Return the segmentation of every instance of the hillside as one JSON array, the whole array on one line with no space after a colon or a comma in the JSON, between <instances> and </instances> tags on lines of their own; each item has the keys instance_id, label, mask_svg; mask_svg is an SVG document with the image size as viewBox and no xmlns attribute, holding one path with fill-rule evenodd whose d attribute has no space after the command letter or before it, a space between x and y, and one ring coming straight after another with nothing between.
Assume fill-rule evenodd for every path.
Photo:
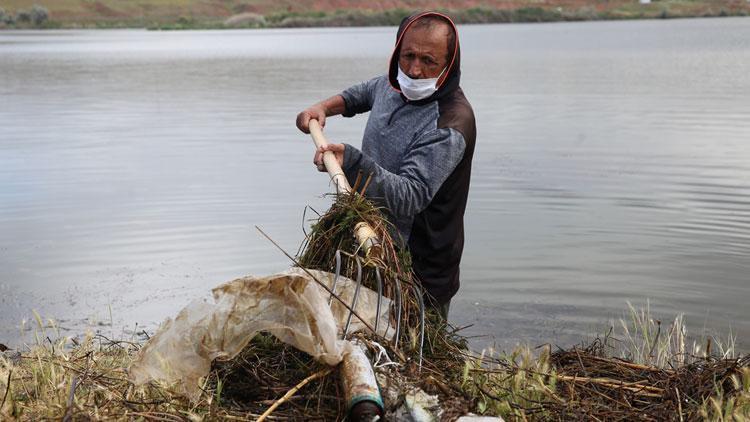
<instances>
[{"instance_id":1,"label":"hillside","mask_svg":"<svg viewBox=\"0 0 750 422\"><path fill-rule=\"evenodd\" d=\"M523 22L575 20L653 18L743 15L750 15L750 3L746 0L663 0L641 5L637 0L473 0L455 1L433 0L388 0L384 1L334 0L149 0L133 1L111 0L0 0L0 6L10 18L0 25L8 27L25 26L11 18L18 16L19 11L29 11L35 4L44 7L50 14L43 27L169 27L176 28L205 27L326 26L388 25L397 23L408 11L430 9L451 11L459 22L471 23L486 22Z\"/></svg>"}]
</instances>

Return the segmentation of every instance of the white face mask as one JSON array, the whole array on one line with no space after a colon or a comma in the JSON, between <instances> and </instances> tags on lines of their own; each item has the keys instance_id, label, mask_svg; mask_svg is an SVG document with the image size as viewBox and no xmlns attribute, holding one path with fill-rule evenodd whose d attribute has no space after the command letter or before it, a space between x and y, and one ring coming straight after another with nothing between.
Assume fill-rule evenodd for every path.
<instances>
[{"instance_id":1,"label":"white face mask","mask_svg":"<svg viewBox=\"0 0 750 422\"><path fill-rule=\"evenodd\" d=\"M436 78L420 79L413 79L403 72L399 65L398 69L397 80L399 83L401 91L408 100L415 101L427 98L437 91L437 82L447 68L447 65Z\"/></svg>"}]
</instances>

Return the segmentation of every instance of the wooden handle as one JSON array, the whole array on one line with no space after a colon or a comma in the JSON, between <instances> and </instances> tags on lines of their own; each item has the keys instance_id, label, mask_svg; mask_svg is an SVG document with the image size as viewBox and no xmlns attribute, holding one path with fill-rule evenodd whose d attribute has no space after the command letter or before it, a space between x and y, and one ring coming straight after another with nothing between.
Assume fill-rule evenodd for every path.
<instances>
[{"instance_id":1,"label":"wooden handle","mask_svg":"<svg viewBox=\"0 0 750 422\"><path fill-rule=\"evenodd\" d=\"M349 193L351 188L341 167L338 162L334 153L330 151L326 151L323 155L323 161L326 169L332 180L336 186L338 193ZM312 118L309 122L309 127L310 133L317 148L328 145L328 143L322 132L319 122Z\"/></svg>"}]
</instances>

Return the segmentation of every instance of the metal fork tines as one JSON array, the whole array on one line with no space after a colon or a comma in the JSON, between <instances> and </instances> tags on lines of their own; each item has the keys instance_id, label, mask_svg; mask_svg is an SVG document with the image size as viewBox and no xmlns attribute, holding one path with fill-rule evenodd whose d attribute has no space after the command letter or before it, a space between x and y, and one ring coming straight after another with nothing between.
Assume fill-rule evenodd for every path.
<instances>
[{"instance_id":1,"label":"metal fork tines","mask_svg":"<svg viewBox=\"0 0 750 422\"><path fill-rule=\"evenodd\" d=\"M357 264L357 273L356 286L351 305L351 309L356 311L356 306L362 282L362 270L361 261L359 257L355 255L355 259ZM350 312L347 318L343 334L343 337L346 338L350 325L353 314L354 313Z\"/></svg>"},{"instance_id":2,"label":"metal fork tines","mask_svg":"<svg viewBox=\"0 0 750 422\"><path fill-rule=\"evenodd\" d=\"M332 303L336 290L337 283L340 276L341 266L341 250L337 249L335 253L335 269L334 278L331 289L331 295L328 302L329 308Z\"/></svg>"}]
</instances>

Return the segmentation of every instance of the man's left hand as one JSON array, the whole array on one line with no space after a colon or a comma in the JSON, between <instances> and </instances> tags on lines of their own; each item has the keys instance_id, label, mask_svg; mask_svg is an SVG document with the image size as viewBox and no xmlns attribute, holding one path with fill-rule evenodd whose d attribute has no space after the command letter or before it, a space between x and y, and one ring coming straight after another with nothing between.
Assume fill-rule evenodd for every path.
<instances>
[{"instance_id":1,"label":"man's left hand","mask_svg":"<svg viewBox=\"0 0 750 422\"><path fill-rule=\"evenodd\" d=\"M345 144L327 144L327 145L317 148L314 158L314 163L317 167L318 171L322 172L326 172L325 166L323 162L323 154L327 151L333 152L338 162L339 166L343 166L343 161L345 148Z\"/></svg>"}]
</instances>

